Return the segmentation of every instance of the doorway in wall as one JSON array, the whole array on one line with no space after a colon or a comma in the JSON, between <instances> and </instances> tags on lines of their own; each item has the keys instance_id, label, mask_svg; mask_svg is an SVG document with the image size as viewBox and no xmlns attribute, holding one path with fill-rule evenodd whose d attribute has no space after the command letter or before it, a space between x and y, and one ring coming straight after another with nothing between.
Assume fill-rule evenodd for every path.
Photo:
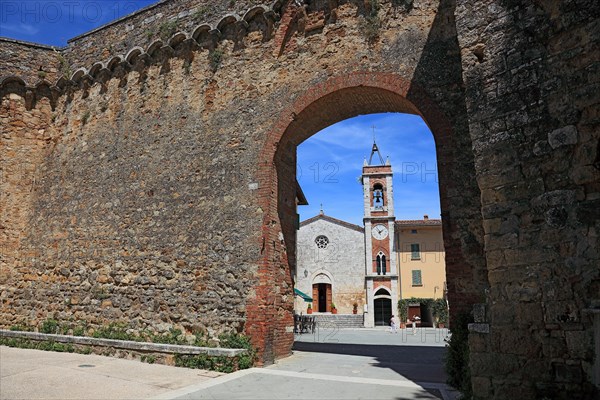
<instances>
[{"instance_id":1,"label":"doorway in wall","mask_svg":"<svg viewBox=\"0 0 600 400\"><path fill-rule=\"evenodd\" d=\"M389 326L390 321L392 314L392 306L391 299L384 298L374 299L374 310L375 326Z\"/></svg>"},{"instance_id":2,"label":"doorway in wall","mask_svg":"<svg viewBox=\"0 0 600 400\"><path fill-rule=\"evenodd\" d=\"M331 310L330 306L332 297L332 289L331 284L323 283L319 283L317 284L313 284L313 300L316 312L330 312Z\"/></svg>"}]
</instances>

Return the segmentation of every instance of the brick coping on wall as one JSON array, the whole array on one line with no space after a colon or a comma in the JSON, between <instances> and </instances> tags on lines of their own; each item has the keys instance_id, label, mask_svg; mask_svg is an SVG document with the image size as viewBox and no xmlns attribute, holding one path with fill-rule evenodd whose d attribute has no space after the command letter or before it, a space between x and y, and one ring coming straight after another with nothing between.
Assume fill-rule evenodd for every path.
<instances>
[{"instance_id":1,"label":"brick coping on wall","mask_svg":"<svg viewBox=\"0 0 600 400\"><path fill-rule=\"evenodd\" d=\"M244 349L216 348L192 346L129 341L123 340L95 338L80 336L74 336L21 331L0 330L0 337L20 338L41 341L50 341L82 345L112 347L122 349L140 351L145 351L161 353L195 355L205 354L209 356L215 356L236 357L244 354L248 351Z\"/></svg>"}]
</instances>

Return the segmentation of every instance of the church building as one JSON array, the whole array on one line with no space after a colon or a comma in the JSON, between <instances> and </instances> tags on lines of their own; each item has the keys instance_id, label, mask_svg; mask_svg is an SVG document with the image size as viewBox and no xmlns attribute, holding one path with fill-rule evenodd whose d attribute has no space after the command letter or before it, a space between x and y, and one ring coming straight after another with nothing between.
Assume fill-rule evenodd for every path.
<instances>
[{"instance_id":1,"label":"church building","mask_svg":"<svg viewBox=\"0 0 600 400\"><path fill-rule=\"evenodd\" d=\"M391 315L398 315L398 300L404 298L442 298L445 292L445 266L441 219L429 219L427 215L421 220L396 220L394 211L393 184L393 172L389 157L385 163L375 142L369 160L364 163L361 177L364 211L362 227L325 215L322 209L318 215L300 223L297 238L297 265L295 277L296 300L295 313L317 313L362 314L364 326L369 327L389 325Z\"/></svg>"}]
</instances>

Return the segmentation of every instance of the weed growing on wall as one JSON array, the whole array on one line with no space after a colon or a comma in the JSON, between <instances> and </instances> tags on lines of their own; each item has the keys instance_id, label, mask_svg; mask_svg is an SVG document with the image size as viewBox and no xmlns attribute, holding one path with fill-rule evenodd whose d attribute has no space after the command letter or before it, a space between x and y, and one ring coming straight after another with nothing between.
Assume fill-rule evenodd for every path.
<instances>
[{"instance_id":1,"label":"weed growing on wall","mask_svg":"<svg viewBox=\"0 0 600 400\"><path fill-rule=\"evenodd\" d=\"M367 6L367 12L365 16L361 19L360 23L359 28L362 34L367 40L369 43L374 42L378 38L382 23L379 15L380 7L379 0L371 0Z\"/></svg>"},{"instance_id":2,"label":"weed growing on wall","mask_svg":"<svg viewBox=\"0 0 600 400\"><path fill-rule=\"evenodd\" d=\"M224 54L223 50L219 49L213 49L209 54L209 59L210 67L212 72L216 72L221 64L223 60L223 56Z\"/></svg>"}]
</instances>

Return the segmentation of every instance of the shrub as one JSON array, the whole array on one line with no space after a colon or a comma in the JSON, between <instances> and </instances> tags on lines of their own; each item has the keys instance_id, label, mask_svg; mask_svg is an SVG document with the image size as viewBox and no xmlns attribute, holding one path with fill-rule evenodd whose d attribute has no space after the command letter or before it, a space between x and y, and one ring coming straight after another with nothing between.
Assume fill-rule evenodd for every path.
<instances>
[{"instance_id":1,"label":"shrub","mask_svg":"<svg viewBox=\"0 0 600 400\"><path fill-rule=\"evenodd\" d=\"M238 357L238 369L245 369L249 368L253 366L256 358L256 351L253 347L251 343L249 338L243 335L235 334L228 334L224 335L219 335L220 342L220 346L226 348L239 348L246 349L247 353Z\"/></svg>"},{"instance_id":2,"label":"shrub","mask_svg":"<svg viewBox=\"0 0 600 400\"><path fill-rule=\"evenodd\" d=\"M173 34L175 34L178 28L178 22L176 21L167 21L160 25L159 30L159 34L160 38L164 41L168 40Z\"/></svg>"},{"instance_id":3,"label":"shrub","mask_svg":"<svg viewBox=\"0 0 600 400\"><path fill-rule=\"evenodd\" d=\"M73 336L84 336L86 331L87 326L85 322L84 321L83 325L79 325L74 328L73 329Z\"/></svg>"},{"instance_id":4,"label":"shrub","mask_svg":"<svg viewBox=\"0 0 600 400\"><path fill-rule=\"evenodd\" d=\"M125 324L121 323L111 323L107 326L103 326L99 328L94 331L92 336L95 338L113 339L120 340L124 340L139 341L140 338L132 334L127 333L127 329Z\"/></svg>"},{"instance_id":5,"label":"shrub","mask_svg":"<svg viewBox=\"0 0 600 400\"><path fill-rule=\"evenodd\" d=\"M184 339L180 339L181 335L182 335L182 331L178 329L171 328L167 334L160 335L153 335L150 337L151 341L155 343L172 344L187 344Z\"/></svg>"},{"instance_id":6,"label":"shrub","mask_svg":"<svg viewBox=\"0 0 600 400\"><path fill-rule=\"evenodd\" d=\"M445 299L434 299L429 305L433 316L435 320L439 323L448 324L448 311L447 304Z\"/></svg>"},{"instance_id":7,"label":"shrub","mask_svg":"<svg viewBox=\"0 0 600 400\"><path fill-rule=\"evenodd\" d=\"M461 391L464 399L469 399L472 397L471 388L471 378L469 366L468 326L474 320L470 314L465 313L458 315L453 323L451 331L452 335L448 341L447 347L447 351L445 359L445 368L448 376L447 383L452 386Z\"/></svg>"},{"instance_id":8,"label":"shrub","mask_svg":"<svg viewBox=\"0 0 600 400\"><path fill-rule=\"evenodd\" d=\"M213 49L209 54L209 60L211 71L216 72L223 60L223 56L224 54L223 50L219 49Z\"/></svg>"},{"instance_id":9,"label":"shrub","mask_svg":"<svg viewBox=\"0 0 600 400\"><path fill-rule=\"evenodd\" d=\"M58 332L59 326L58 321L48 318L47 320L43 322L40 328L40 332L42 333L49 334L55 334Z\"/></svg>"}]
</instances>

